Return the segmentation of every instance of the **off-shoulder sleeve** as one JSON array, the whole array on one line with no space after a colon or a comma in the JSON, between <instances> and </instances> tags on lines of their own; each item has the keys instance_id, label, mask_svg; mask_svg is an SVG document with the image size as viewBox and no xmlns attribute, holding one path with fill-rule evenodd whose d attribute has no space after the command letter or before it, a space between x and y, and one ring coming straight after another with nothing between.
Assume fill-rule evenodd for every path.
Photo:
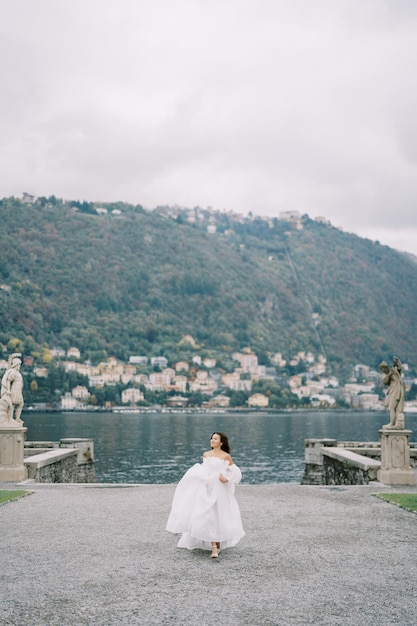
<instances>
[{"instance_id":1,"label":"off-shoulder sleeve","mask_svg":"<svg viewBox=\"0 0 417 626\"><path fill-rule=\"evenodd\" d=\"M229 483L236 485L241 481L242 475L241 471L237 465L233 464L228 467L226 474L226 478L227 478Z\"/></svg>"}]
</instances>

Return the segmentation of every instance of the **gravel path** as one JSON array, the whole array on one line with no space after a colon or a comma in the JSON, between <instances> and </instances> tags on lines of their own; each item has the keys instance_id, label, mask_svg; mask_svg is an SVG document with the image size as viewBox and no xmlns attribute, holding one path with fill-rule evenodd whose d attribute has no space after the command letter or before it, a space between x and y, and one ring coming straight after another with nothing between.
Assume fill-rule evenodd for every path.
<instances>
[{"instance_id":1,"label":"gravel path","mask_svg":"<svg viewBox=\"0 0 417 626\"><path fill-rule=\"evenodd\" d=\"M227 626L307 625L380 626L417 624L417 516L375 497L374 493L394 491L417 491L413 488L394 489L376 483L366 486L317 487L294 485L239 485L236 491L246 535L237 547L222 552L218 560L211 560L208 552L177 550L175 537L164 530L175 485L28 485L33 494L0 507L0 625L5 626L127 626L142 625L208 626L213 624ZM11 484L0 488L17 488Z\"/></svg>"}]
</instances>

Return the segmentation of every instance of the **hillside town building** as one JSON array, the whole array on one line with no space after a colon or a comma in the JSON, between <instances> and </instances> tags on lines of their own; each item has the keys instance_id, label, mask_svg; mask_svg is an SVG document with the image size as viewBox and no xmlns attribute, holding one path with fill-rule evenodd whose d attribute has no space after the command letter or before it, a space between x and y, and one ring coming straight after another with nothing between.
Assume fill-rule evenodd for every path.
<instances>
[{"instance_id":1,"label":"hillside town building","mask_svg":"<svg viewBox=\"0 0 417 626\"><path fill-rule=\"evenodd\" d=\"M270 365L260 365L256 353L248 348L232 354L234 366L231 372L217 368L217 358L193 354L189 358L176 361L170 367L166 356L131 355L126 364L113 356L95 365L82 361L79 349L75 345L65 352L59 348L50 351L55 361L61 365L67 374L73 373L84 377L88 383L75 385L72 390L61 393L60 406L63 410L78 410L87 406L95 395L95 391L109 387L121 386L119 398L122 405L134 406L146 402L147 393L167 394L166 403L170 406L188 405L187 395L200 394L201 406L209 408L226 408L230 406L231 395L241 393L247 407L266 408L270 406L268 394L252 391L255 385L271 383L287 389L287 396L314 407L334 407L338 402L355 409L366 410L383 409L383 395L377 391L381 375L365 364L353 365L351 380L342 386L337 377L326 373L327 362L324 356L301 351L285 360L280 353L270 354ZM25 366L38 380L47 379L49 370L46 365L34 364L33 359L25 359ZM284 377L278 371L287 367L287 362L291 367L299 369L299 373ZM7 359L1 359L0 370L7 368ZM417 400L408 404L411 410L417 409ZM407 380L405 386L410 388L411 384L417 384L417 380ZM188 344L195 341L190 336ZM405 363L404 372L408 371Z\"/></svg>"}]
</instances>

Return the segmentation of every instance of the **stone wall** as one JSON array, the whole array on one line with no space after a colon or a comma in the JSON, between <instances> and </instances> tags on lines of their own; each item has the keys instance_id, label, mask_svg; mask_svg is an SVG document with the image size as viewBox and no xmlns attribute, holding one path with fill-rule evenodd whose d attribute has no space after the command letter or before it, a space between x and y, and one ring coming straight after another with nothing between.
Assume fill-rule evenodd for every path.
<instances>
[{"instance_id":1,"label":"stone wall","mask_svg":"<svg viewBox=\"0 0 417 626\"><path fill-rule=\"evenodd\" d=\"M323 456L322 451L324 447L336 446L337 442L335 439L325 439L305 439L305 459L304 474L300 484L313 485L320 485L325 484L324 480L323 465Z\"/></svg>"},{"instance_id":2,"label":"stone wall","mask_svg":"<svg viewBox=\"0 0 417 626\"><path fill-rule=\"evenodd\" d=\"M380 467L381 455L381 447L379 442L339 442L333 439L305 439L305 466L301 484L310 485L332 485L337 484L356 485L367 484L371 481L377 480L377 472ZM417 469L417 442L410 442L410 465L413 469Z\"/></svg>"},{"instance_id":3,"label":"stone wall","mask_svg":"<svg viewBox=\"0 0 417 626\"><path fill-rule=\"evenodd\" d=\"M329 448L323 451L323 474L324 484L329 485L365 485L372 481L377 480L377 473L381 465L380 461L357 454L351 451L338 448Z\"/></svg>"},{"instance_id":4,"label":"stone wall","mask_svg":"<svg viewBox=\"0 0 417 626\"><path fill-rule=\"evenodd\" d=\"M55 449L25 458L24 463L27 470L28 479L33 480L38 483L76 483L78 473L77 454L77 450L67 450L63 451Z\"/></svg>"},{"instance_id":5,"label":"stone wall","mask_svg":"<svg viewBox=\"0 0 417 626\"><path fill-rule=\"evenodd\" d=\"M92 439L78 438L80 439L62 439L58 442L25 442L24 452L25 456L24 463L29 478L37 482L54 483L97 483L94 461L94 444Z\"/></svg>"}]
</instances>

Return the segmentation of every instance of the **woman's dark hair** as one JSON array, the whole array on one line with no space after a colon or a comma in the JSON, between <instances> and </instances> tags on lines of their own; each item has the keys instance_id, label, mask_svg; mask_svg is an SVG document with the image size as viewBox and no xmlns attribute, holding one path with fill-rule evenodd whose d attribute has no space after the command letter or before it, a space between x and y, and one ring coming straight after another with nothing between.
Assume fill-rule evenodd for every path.
<instances>
[{"instance_id":1,"label":"woman's dark hair","mask_svg":"<svg viewBox=\"0 0 417 626\"><path fill-rule=\"evenodd\" d=\"M229 454L231 450L228 438L223 432L214 431L211 436L215 435L213 434L217 434L220 436L221 444L221 449L225 452Z\"/></svg>"}]
</instances>

